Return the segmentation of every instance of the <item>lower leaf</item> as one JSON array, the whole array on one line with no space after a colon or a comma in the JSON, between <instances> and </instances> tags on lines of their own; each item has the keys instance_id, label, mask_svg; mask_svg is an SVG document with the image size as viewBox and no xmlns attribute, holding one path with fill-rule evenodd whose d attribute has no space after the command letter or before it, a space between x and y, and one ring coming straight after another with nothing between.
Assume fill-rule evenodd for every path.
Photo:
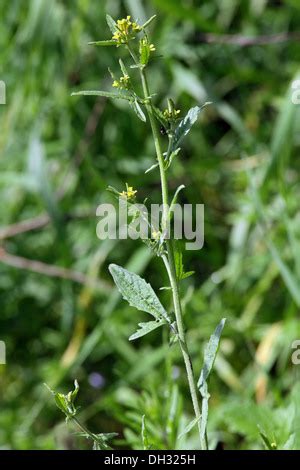
<instances>
[{"instance_id":1,"label":"lower leaf","mask_svg":"<svg viewBox=\"0 0 300 470\"><path fill-rule=\"evenodd\" d=\"M166 323L163 319L159 321L151 321L144 323L140 323L138 324L139 328L136 333L130 336L129 340L131 341L141 337L147 334L161 326L165 325Z\"/></svg>"}]
</instances>

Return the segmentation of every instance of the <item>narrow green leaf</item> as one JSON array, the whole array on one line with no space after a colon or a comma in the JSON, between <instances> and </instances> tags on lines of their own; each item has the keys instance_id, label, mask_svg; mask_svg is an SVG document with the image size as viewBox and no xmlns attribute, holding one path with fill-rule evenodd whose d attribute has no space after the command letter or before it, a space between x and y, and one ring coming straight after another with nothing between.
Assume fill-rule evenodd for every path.
<instances>
[{"instance_id":1,"label":"narrow green leaf","mask_svg":"<svg viewBox=\"0 0 300 470\"><path fill-rule=\"evenodd\" d=\"M121 70L123 74L124 75L128 75L129 77L129 74L125 65L123 61L121 60L123 59L119 59L119 62Z\"/></svg>"},{"instance_id":2,"label":"narrow green leaf","mask_svg":"<svg viewBox=\"0 0 300 470\"><path fill-rule=\"evenodd\" d=\"M146 122L146 117L137 100L133 100L131 104L132 108L138 117L141 121Z\"/></svg>"},{"instance_id":3,"label":"narrow green leaf","mask_svg":"<svg viewBox=\"0 0 300 470\"><path fill-rule=\"evenodd\" d=\"M280 254L279 250L277 248L270 238L267 237L265 240L267 245L274 260L286 285L287 288L298 307L300 306L300 292L298 280L289 267L284 261Z\"/></svg>"},{"instance_id":4,"label":"narrow green leaf","mask_svg":"<svg viewBox=\"0 0 300 470\"><path fill-rule=\"evenodd\" d=\"M180 280L182 277L184 270L182 258L182 252L176 247L174 255L175 267L177 279Z\"/></svg>"},{"instance_id":5,"label":"narrow green leaf","mask_svg":"<svg viewBox=\"0 0 300 470\"><path fill-rule=\"evenodd\" d=\"M142 426L141 433L143 446L143 450L147 450L150 448L149 443L148 435L146 427L145 416L144 414L142 417Z\"/></svg>"},{"instance_id":6,"label":"narrow green leaf","mask_svg":"<svg viewBox=\"0 0 300 470\"><path fill-rule=\"evenodd\" d=\"M156 321L152 321L144 323L140 323L138 324L139 328L136 332L129 337L129 340L132 341L143 336L144 336L149 333L161 326L165 325L166 321L162 319L163 320Z\"/></svg>"},{"instance_id":7,"label":"narrow green leaf","mask_svg":"<svg viewBox=\"0 0 300 470\"><path fill-rule=\"evenodd\" d=\"M175 266L177 279L180 283L180 281L189 277L194 274L194 271L185 272L184 270L183 257L181 249L178 243L176 243L175 246L174 256L175 258Z\"/></svg>"},{"instance_id":8,"label":"narrow green leaf","mask_svg":"<svg viewBox=\"0 0 300 470\"><path fill-rule=\"evenodd\" d=\"M108 14L106 16L106 20L109 28L112 34L114 34L117 29L117 25L113 18Z\"/></svg>"},{"instance_id":9,"label":"narrow green leaf","mask_svg":"<svg viewBox=\"0 0 300 470\"><path fill-rule=\"evenodd\" d=\"M167 170L170 166L172 164L173 160L179 153L181 149L179 146L175 151L171 151L169 155L169 153L166 154L165 161L165 170ZM172 147L172 141L171 143L171 149Z\"/></svg>"},{"instance_id":10,"label":"narrow green leaf","mask_svg":"<svg viewBox=\"0 0 300 470\"><path fill-rule=\"evenodd\" d=\"M129 68L134 69L139 69L143 68L141 64L134 64L129 66L131 67Z\"/></svg>"},{"instance_id":11,"label":"narrow green leaf","mask_svg":"<svg viewBox=\"0 0 300 470\"><path fill-rule=\"evenodd\" d=\"M285 97L280 108L279 113L274 128L271 143L271 157L270 162L264 177L264 181L266 183L276 168L283 173L285 168L288 164L289 159L294 145L293 138L293 129L296 117L297 107L293 102L292 97L293 90L291 84L289 84ZM293 82L299 79L299 71L293 78Z\"/></svg>"},{"instance_id":12,"label":"narrow green leaf","mask_svg":"<svg viewBox=\"0 0 300 470\"><path fill-rule=\"evenodd\" d=\"M172 144L171 152L173 152L178 148L180 143L183 139L189 132L194 123L196 122L200 113L207 105L212 103L206 102L201 107L197 106L190 109L186 116L182 119L175 131L175 132Z\"/></svg>"},{"instance_id":13,"label":"narrow green leaf","mask_svg":"<svg viewBox=\"0 0 300 470\"><path fill-rule=\"evenodd\" d=\"M88 45L101 46L116 46L116 41L112 40L104 40L100 41L93 41L88 43Z\"/></svg>"},{"instance_id":14,"label":"narrow green leaf","mask_svg":"<svg viewBox=\"0 0 300 470\"><path fill-rule=\"evenodd\" d=\"M67 396L68 401L73 404L78 394L79 390L79 385L77 379L75 379L74 384L74 390L69 392Z\"/></svg>"},{"instance_id":15,"label":"narrow green leaf","mask_svg":"<svg viewBox=\"0 0 300 470\"><path fill-rule=\"evenodd\" d=\"M159 164L157 163L155 164L154 164L149 168L145 171L145 175L146 174L150 172L159 166Z\"/></svg>"},{"instance_id":16,"label":"narrow green leaf","mask_svg":"<svg viewBox=\"0 0 300 470\"><path fill-rule=\"evenodd\" d=\"M201 415L200 424L201 422L200 429L200 438L203 448L206 444L206 431L208 419L208 404L210 396L208 392L207 382L204 382L200 392L202 396Z\"/></svg>"},{"instance_id":17,"label":"narrow green leaf","mask_svg":"<svg viewBox=\"0 0 300 470\"><path fill-rule=\"evenodd\" d=\"M273 242L266 228L267 224L265 218L265 213L263 204L261 200L260 193L258 189L254 184L253 180L251 173L247 170L248 182L250 187L253 200L258 214L261 220L262 224L261 229L263 233L266 244L280 272L282 278L285 283L287 288L298 307L300 306L300 293L297 278L285 262L276 246Z\"/></svg>"},{"instance_id":18,"label":"narrow green leaf","mask_svg":"<svg viewBox=\"0 0 300 470\"><path fill-rule=\"evenodd\" d=\"M184 189L185 189L185 184L184 186L183 184L179 186L176 191L171 202L170 209L170 213L171 213L173 206L176 204L179 193Z\"/></svg>"},{"instance_id":19,"label":"narrow green leaf","mask_svg":"<svg viewBox=\"0 0 300 470\"><path fill-rule=\"evenodd\" d=\"M183 274L181 278L182 280L184 279L188 279L186 278L190 277L195 274L195 271L190 271L183 273Z\"/></svg>"},{"instance_id":20,"label":"narrow green leaf","mask_svg":"<svg viewBox=\"0 0 300 470\"><path fill-rule=\"evenodd\" d=\"M271 442L271 441L264 431L263 431L259 425L258 426L260 436L262 439L265 445L268 450L276 450L277 448L277 446L275 442Z\"/></svg>"},{"instance_id":21,"label":"narrow green leaf","mask_svg":"<svg viewBox=\"0 0 300 470\"><path fill-rule=\"evenodd\" d=\"M213 334L212 334L204 352L204 364L200 374L199 380L197 385L199 390L202 397L201 421L201 425L200 427L201 431L200 436L202 447L206 446L206 430L208 418L208 403L210 396L207 385L207 380L212 369L217 353L219 345L221 335L225 324L226 319L224 317L221 321L216 328Z\"/></svg>"},{"instance_id":22,"label":"narrow green leaf","mask_svg":"<svg viewBox=\"0 0 300 470\"><path fill-rule=\"evenodd\" d=\"M167 313L157 297L151 286L146 281L136 274L128 271L120 266L111 263L109 270L117 287L125 300L127 300L130 305L140 310L150 314L157 320L161 320L163 317L169 324L171 321Z\"/></svg>"},{"instance_id":23,"label":"narrow green leaf","mask_svg":"<svg viewBox=\"0 0 300 470\"><path fill-rule=\"evenodd\" d=\"M195 418L185 427L183 431L179 434L178 439L180 439L190 432L199 421L199 418Z\"/></svg>"},{"instance_id":24,"label":"narrow green leaf","mask_svg":"<svg viewBox=\"0 0 300 470\"><path fill-rule=\"evenodd\" d=\"M145 29L147 27L155 20L156 16L157 15L154 15L149 19L142 25L142 29Z\"/></svg>"},{"instance_id":25,"label":"narrow green leaf","mask_svg":"<svg viewBox=\"0 0 300 470\"><path fill-rule=\"evenodd\" d=\"M219 345L220 339L226 320L227 319L223 318L216 328L214 332L211 336L209 341L205 348L204 355L204 364L202 369L200 375L198 383L198 387L200 391L204 384L206 382L211 371L216 357Z\"/></svg>"},{"instance_id":26,"label":"narrow green leaf","mask_svg":"<svg viewBox=\"0 0 300 470\"><path fill-rule=\"evenodd\" d=\"M130 102L134 102L134 98L131 97L131 96L119 93L110 92L94 90L86 90L88 91L82 90L84 91L74 92L70 95L73 96L100 96L109 98L114 99L122 99L126 100Z\"/></svg>"}]
</instances>

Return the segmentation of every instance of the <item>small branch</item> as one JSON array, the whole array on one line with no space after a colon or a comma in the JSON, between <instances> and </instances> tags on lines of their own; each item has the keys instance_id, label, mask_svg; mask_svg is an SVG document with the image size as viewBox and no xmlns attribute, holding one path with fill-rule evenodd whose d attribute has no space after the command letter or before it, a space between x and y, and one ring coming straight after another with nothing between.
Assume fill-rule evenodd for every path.
<instances>
[{"instance_id":1,"label":"small branch","mask_svg":"<svg viewBox=\"0 0 300 470\"><path fill-rule=\"evenodd\" d=\"M51 277L55 277L70 280L79 284L85 285L102 290L111 290L111 285L105 281L101 280L96 280L93 278L87 276L83 273L76 271L60 267L61 266L51 265L38 261L34 260L30 260L26 258L10 254L0 247L0 262L15 268L19 269L26 270L44 275Z\"/></svg>"},{"instance_id":2,"label":"small branch","mask_svg":"<svg viewBox=\"0 0 300 470\"><path fill-rule=\"evenodd\" d=\"M198 34L196 37L196 42L202 43L215 44L222 44L237 45L241 47L245 47L261 45L278 44L291 41L300 41L300 32L293 32L291 33L280 33L271 35L251 36L245 36L240 34L226 35L221 35L209 33L208 34L204 33Z\"/></svg>"},{"instance_id":3,"label":"small branch","mask_svg":"<svg viewBox=\"0 0 300 470\"><path fill-rule=\"evenodd\" d=\"M42 215L16 223L6 227L0 229L0 239L4 239L16 236L17 235L45 227L50 221L50 217L46 214L42 214Z\"/></svg>"},{"instance_id":4,"label":"small branch","mask_svg":"<svg viewBox=\"0 0 300 470\"><path fill-rule=\"evenodd\" d=\"M56 193L57 201L63 198L67 190L68 185L71 178L71 167L74 166L79 167L83 160L84 156L87 151L90 141L96 130L99 120L104 108L106 100L104 99L97 100L89 117L86 123L83 139L79 142L78 148L73 159L70 167L67 171L59 188ZM20 234L43 228L49 224L51 220L48 214L44 213L36 217L28 219L0 229L0 240L13 237ZM70 215L66 215L66 220L77 218L85 218L85 216Z\"/></svg>"},{"instance_id":5,"label":"small branch","mask_svg":"<svg viewBox=\"0 0 300 470\"><path fill-rule=\"evenodd\" d=\"M0 228L0 240L3 240L9 238L31 231L40 229L45 227L51 222L51 218L46 214L42 214L42 215L35 217L13 224L6 227ZM94 212L79 214L65 214L64 219L66 222L77 219L79 220L95 216L95 210Z\"/></svg>"}]
</instances>

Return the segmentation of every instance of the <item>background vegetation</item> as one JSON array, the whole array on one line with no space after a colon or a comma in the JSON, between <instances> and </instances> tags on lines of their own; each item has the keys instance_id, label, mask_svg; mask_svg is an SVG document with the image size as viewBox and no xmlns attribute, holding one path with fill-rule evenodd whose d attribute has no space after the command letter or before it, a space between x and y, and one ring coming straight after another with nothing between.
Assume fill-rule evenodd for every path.
<instances>
[{"instance_id":1,"label":"background vegetation","mask_svg":"<svg viewBox=\"0 0 300 470\"><path fill-rule=\"evenodd\" d=\"M104 14L119 18L128 13L142 21L157 13L153 41L164 60L153 60L151 90L158 90L157 102L165 107L167 97L172 95L181 109L213 100L191 133L181 157L172 166L171 187L183 182L187 188L180 200L205 204L205 247L200 251L185 253L185 264L196 273L184 282L185 319L189 332L188 339L196 366L200 372L204 344L221 318L228 318L211 382L209 429L210 447L229 449L264 448L263 433L274 447L300 449L299 418L299 366L291 364L292 342L299 337L300 271L299 157L300 133L299 107L291 103L291 84L299 70L299 37L294 35L300 23L300 3L296 0L211 0L207 1L137 0L55 0L1 1L0 57L1 77L7 84L7 106L0 106L0 180L1 202L0 295L1 300L0 339L7 343L7 366L0 366L0 448L25 449L85 448L89 444L72 434L42 383L63 391L70 390L76 377L80 384L81 419L95 432L119 432L114 448L142 448L141 425L144 414L149 443L156 449L196 447L196 429L180 440L178 436L193 415L186 405L188 392L178 347L170 347L159 330L132 344L127 339L144 316L121 301L106 267L112 261L146 276L157 290L168 281L161 274L160 259L153 259L145 246L133 241L99 241L96 236L96 205L113 200L105 188L110 184L122 190L126 181L138 189L141 200L151 192L153 202L160 200L156 174L143 174L155 160L150 133L126 105L101 99L70 97L70 92L82 89L111 89L111 80L106 68L117 70L118 63L110 48L93 48L86 43L110 37ZM167 290L160 296L165 305L171 305Z\"/></svg>"}]
</instances>

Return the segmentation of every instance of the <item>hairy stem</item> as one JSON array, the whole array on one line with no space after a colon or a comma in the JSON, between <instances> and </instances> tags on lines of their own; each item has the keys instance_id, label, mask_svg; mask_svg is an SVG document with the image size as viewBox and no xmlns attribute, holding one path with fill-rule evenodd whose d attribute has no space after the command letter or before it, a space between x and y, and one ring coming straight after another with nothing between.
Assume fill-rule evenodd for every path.
<instances>
[{"instance_id":1,"label":"hairy stem","mask_svg":"<svg viewBox=\"0 0 300 470\"><path fill-rule=\"evenodd\" d=\"M168 257L163 258L168 274L172 290L173 302L179 340L181 350L185 365L192 402L199 432L201 449L207 449L206 440L201 438L201 415L197 388L194 376L191 358L189 352L186 340L183 320L182 309L180 299L178 282L176 272L173 245L171 240L167 238L166 242ZM162 231L167 230L169 214L169 205L168 188L164 163L164 159L160 141L156 119L154 115L146 73L144 67L141 67L140 73L143 89L144 97L146 101L146 107L152 131L156 152L157 159L159 166L161 184L163 208L162 223ZM128 49L135 63L138 64L138 60L133 50L128 45Z\"/></svg>"},{"instance_id":2,"label":"hairy stem","mask_svg":"<svg viewBox=\"0 0 300 470\"><path fill-rule=\"evenodd\" d=\"M76 422L76 424L82 432L89 436L94 442L95 440L95 436L74 416L70 419L72 419L75 424Z\"/></svg>"}]
</instances>

